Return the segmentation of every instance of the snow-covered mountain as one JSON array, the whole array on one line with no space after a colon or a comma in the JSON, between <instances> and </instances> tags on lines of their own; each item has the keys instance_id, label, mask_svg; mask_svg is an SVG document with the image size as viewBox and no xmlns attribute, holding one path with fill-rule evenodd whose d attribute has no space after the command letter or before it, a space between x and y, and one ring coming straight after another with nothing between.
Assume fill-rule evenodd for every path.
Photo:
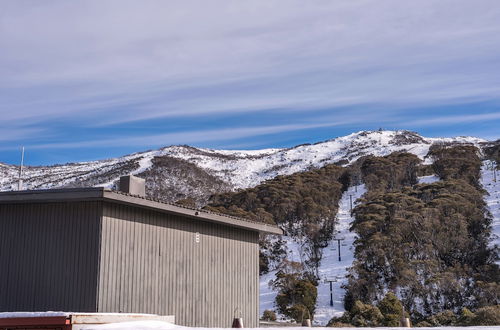
<instances>
[{"instance_id":1,"label":"snow-covered mountain","mask_svg":"<svg viewBox=\"0 0 500 330\"><path fill-rule=\"evenodd\" d=\"M285 175L333 163L348 164L365 155L383 156L396 151L407 151L415 154L424 160L430 146L434 143L469 143L477 146L486 145L487 141L472 137L438 138L425 138L414 132L403 131L363 131L313 144L307 144L285 149L241 150L218 150L198 148L187 146L172 146L150 151L136 153L117 158L97 161L48 166L36 166L24 168L24 189L40 189L60 187L91 186L112 186L122 175L131 174L146 177L149 193L154 197L169 201L190 197L202 204L211 193L251 187L278 175ZM18 175L18 166L0 163L0 191L17 189Z\"/></svg>"},{"instance_id":2,"label":"snow-covered mountain","mask_svg":"<svg viewBox=\"0 0 500 330\"><path fill-rule=\"evenodd\" d=\"M211 194L256 186L264 180L334 163L347 165L366 155L384 156L397 151L406 151L416 155L427 163L431 162L426 156L432 144L471 144L483 149L499 144L474 137L427 138L411 131L364 131L313 144L307 144L285 149L269 149L248 151L238 150L219 150L196 148L188 146L172 146L150 151L136 153L117 158L97 161L48 166L26 167L24 177L24 188L37 189L74 186L113 186L121 175L132 174L146 178L150 196L169 201L190 197L203 204ZM332 239L323 252L324 257L319 268L320 279L316 323L324 326L332 316L338 316L344 311L342 300L345 291L341 286L346 283L347 268L353 263L353 246L354 234L349 231L353 219L350 213L350 201L355 202L365 191L363 185L356 187L351 187L344 194L339 203L337 231L340 236L347 238L341 248L343 255L342 261L337 260L338 242ZM482 185L488 193L485 198L493 218L493 231L492 244L500 244L500 178L495 180L491 162L485 161L482 170ZM274 299L277 292L268 286L268 282L275 277L275 270L261 277L261 313L266 309L274 309ZM18 167L0 163L0 190L17 189ZM290 237L284 237L290 260L301 261L299 245ZM330 285L323 280L333 277L338 281L333 283L334 307L330 306ZM439 179L434 175L419 178L420 183L433 182Z\"/></svg>"}]
</instances>

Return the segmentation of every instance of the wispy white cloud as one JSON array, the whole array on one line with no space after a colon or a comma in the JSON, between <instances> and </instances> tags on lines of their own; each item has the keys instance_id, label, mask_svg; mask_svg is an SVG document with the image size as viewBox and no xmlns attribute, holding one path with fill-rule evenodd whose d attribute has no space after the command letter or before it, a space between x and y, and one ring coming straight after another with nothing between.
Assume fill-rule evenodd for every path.
<instances>
[{"instance_id":1,"label":"wispy white cloud","mask_svg":"<svg viewBox=\"0 0 500 330\"><path fill-rule=\"evenodd\" d=\"M348 121L336 121L334 122L329 122L302 124L276 125L251 127L240 127L205 130L194 130L162 134L146 135L122 138L113 138L73 142L38 144L29 145L29 149L61 149L102 147L137 146L159 146L181 144L189 144L204 143L214 141L231 141L237 139L282 133L286 132L339 126L348 123Z\"/></svg>"},{"instance_id":2,"label":"wispy white cloud","mask_svg":"<svg viewBox=\"0 0 500 330\"><path fill-rule=\"evenodd\" d=\"M413 126L423 126L436 125L443 126L457 124L468 123L481 122L500 119L500 112L496 112L492 113L487 113L466 115L444 116L435 117L431 118L414 120L407 123Z\"/></svg>"},{"instance_id":3,"label":"wispy white cloud","mask_svg":"<svg viewBox=\"0 0 500 330\"><path fill-rule=\"evenodd\" d=\"M263 0L247 1L212 0L147 1L117 0L87 0L39 2L19 0L2 3L0 13L0 113L2 124L11 130L0 133L0 141L15 143L24 137L40 137L51 132L55 121L61 127L72 124L100 130L103 139L97 141L90 133L86 136L66 135L32 144L37 148L61 148L133 145L143 147L168 144L226 140L326 126L336 122L363 125L367 123L422 126L432 126L499 119L485 115L476 116L472 110L466 114L421 118L416 108L469 102L500 101L499 53L500 49L500 3L496 0L439 0L417 1L381 0L337 1ZM182 132L168 133L171 127L165 127L164 135L145 131L142 136L130 137L128 131L104 133L109 126L159 118L169 118L173 122L179 118L210 118L214 116L260 116L265 111L279 112L285 117L290 117L290 124L260 122L261 127L227 128L223 120L207 129L187 128ZM44 132L14 135L28 125L44 125ZM329 118L308 118L309 114L319 109Z\"/></svg>"},{"instance_id":4,"label":"wispy white cloud","mask_svg":"<svg viewBox=\"0 0 500 330\"><path fill-rule=\"evenodd\" d=\"M0 14L0 36L2 51L0 55L0 86L17 95L0 104L4 120L21 118L37 120L63 116L99 117L106 122L139 120L149 118L259 111L278 107L306 111L312 108L364 104L396 104L401 107L469 99L485 100L499 97L500 76L491 68L500 64L496 55L500 49L500 24L497 19L500 9L497 1L468 1L442 0L413 2L368 0L355 2L254 1L250 2L156 1L141 2L131 1L89 1L37 3L21 1L6 4Z\"/></svg>"},{"instance_id":5,"label":"wispy white cloud","mask_svg":"<svg viewBox=\"0 0 500 330\"><path fill-rule=\"evenodd\" d=\"M10 128L12 127L4 127L0 126L0 142L6 142L10 143L14 141L24 140L25 141L28 139L42 136L46 137L50 135L45 129L41 128L36 128L16 127ZM20 146L16 146L17 149Z\"/></svg>"}]
</instances>

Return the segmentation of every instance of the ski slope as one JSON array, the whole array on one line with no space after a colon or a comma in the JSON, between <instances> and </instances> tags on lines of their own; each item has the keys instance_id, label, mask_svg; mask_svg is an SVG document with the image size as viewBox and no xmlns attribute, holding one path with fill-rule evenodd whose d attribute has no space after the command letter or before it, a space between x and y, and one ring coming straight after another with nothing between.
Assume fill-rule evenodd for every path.
<instances>
[{"instance_id":1,"label":"ski slope","mask_svg":"<svg viewBox=\"0 0 500 330\"><path fill-rule=\"evenodd\" d=\"M323 251L323 258L319 269L320 281L318 288L318 298L316 311L314 321L315 325L326 325L331 318L335 316L340 316L344 313L343 298L346 291L341 287L348 282L346 276L354 260L354 241L357 235L349 230L354 219L351 215L351 199L354 207L357 200L364 194L366 190L363 184L358 186L350 187L343 195L339 203L339 209L337 217L338 221L335 228L337 232L336 237L345 239L341 242L340 251L341 261L339 261L338 241L333 239ZM330 284L324 280L337 280L332 283L333 295L333 306L330 306Z\"/></svg>"},{"instance_id":2,"label":"ski slope","mask_svg":"<svg viewBox=\"0 0 500 330\"><path fill-rule=\"evenodd\" d=\"M346 276L348 269L351 266L354 259L353 255L355 234L349 231L352 220L350 209L350 200L352 199L354 208L355 201L363 195L366 191L364 185L360 185L355 187L351 187L343 195L339 203L339 210L337 216L338 222L336 226L337 233L339 237L344 237L345 239L341 245L341 261L338 260L338 242L332 240L329 244L323 251L323 258L319 270L321 281L318 287L318 297L316 313L314 317L314 321L315 325L326 325L333 316L341 316L344 311L343 304L343 298L346 291L340 287L347 282ZM274 302L277 294L278 293L269 286L269 282L275 278L276 271L273 271L260 277L260 316L265 309L275 310ZM284 237L287 247L287 260L303 262L300 250L300 244L288 237ZM339 281L333 283L333 289L334 307L329 306L330 301L329 284L323 281L333 277L339 277ZM278 318L283 318L279 314Z\"/></svg>"},{"instance_id":3,"label":"ski slope","mask_svg":"<svg viewBox=\"0 0 500 330\"><path fill-rule=\"evenodd\" d=\"M318 287L318 301L314 321L314 325L325 326L332 317L342 315L344 311L343 302L345 291L341 286L347 283L346 275L354 260L354 246L355 234L349 231L353 218L350 211L350 198L355 206L356 202L366 191L364 184L356 187L351 187L343 195L339 203L338 220L336 227L338 237L346 238L340 248L342 261L338 261L338 241L332 240L324 250L319 272L321 281ZM486 161L483 165L481 182L488 195L484 197L493 218L492 229L492 238L491 245L500 245L500 178L498 170L496 183L491 166ZM277 293L266 285L270 280L274 279L275 271L261 277L261 297L260 314L266 309L274 309L274 300ZM298 244L287 238L287 247L290 252L288 257L300 262ZM420 184L432 183L439 180L438 176L432 175L417 178ZM333 306L330 306L330 285L325 279L338 279L332 283L333 299Z\"/></svg>"},{"instance_id":4,"label":"ski slope","mask_svg":"<svg viewBox=\"0 0 500 330\"><path fill-rule=\"evenodd\" d=\"M483 163L481 171L481 184L488 194L485 198L488 208L493 218L492 227L492 239L490 243L492 245L500 245L500 178L499 176L500 172L496 170L496 180L492 169L496 164L487 161ZM496 262L500 265L500 260Z\"/></svg>"}]
</instances>

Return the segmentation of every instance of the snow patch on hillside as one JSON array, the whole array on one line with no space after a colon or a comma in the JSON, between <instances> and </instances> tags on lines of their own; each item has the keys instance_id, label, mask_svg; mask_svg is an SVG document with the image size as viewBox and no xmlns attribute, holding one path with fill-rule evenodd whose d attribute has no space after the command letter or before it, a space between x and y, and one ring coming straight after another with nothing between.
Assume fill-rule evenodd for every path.
<instances>
[{"instance_id":1,"label":"snow patch on hillside","mask_svg":"<svg viewBox=\"0 0 500 330\"><path fill-rule=\"evenodd\" d=\"M199 149L201 153L186 153L186 147L171 147L164 149L164 153L194 163L200 167L210 171L225 181L231 183L236 189L252 187L265 180L271 179L278 175L287 175L312 168L318 168L325 165L342 161L350 164L365 155L384 156L397 151L406 151L416 155L428 164L431 160L425 158L431 145L435 143L468 143L476 145L486 140L470 137L444 138L424 138L415 133L407 131L363 131L311 145L302 145L287 149L268 149L261 153L255 152L251 155L240 151L230 151L206 149ZM215 157L222 154L226 157Z\"/></svg>"},{"instance_id":2,"label":"snow patch on hillside","mask_svg":"<svg viewBox=\"0 0 500 330\"><path fill-rule=\"evenodd\" d=\"M416 155L428 164L431 160L425 158L431 145L435 143L469 143L477 146L486 140L470 137L442 138L423 138L415 132L403 131L363 131L319 143L302 145L285 149L239 150L223 150L196 148L187 146L171 146L152 151L140 152L117 158L97 161L48 166L25 167L25 189L44 189L65 186L101 176L106 177L93 185L109 186L126 172L132 174L139 174L151 168L153 158L157 156L166 156L184 160L197 166L225 181L234 189L248 188L279 175L287 175L313 168L317 168L333 163L350 164L365 155L384 156L397 151L406 151ZM0 190L11 190L17 188L18 167L0 163ZM135 163L136 167L129 169Z\"/></svg>"},{"instance_id":3,"label":"snow patch on hillside","mask_svg":"<svg viewBox=\"0 0 500 330\"><path fill-rule=\"evenodd\" d=\"M354 242L356 238L355 233L350 231L350 228L354 219L351 215L351 200L353 208L356 202L366 191L364 184L358 186L350 187L343 195L339 203L339 210L337 216L338 221L335 227L337 238L344 238L340 245L340 262L339 259L339 245L337 240L332 239L328 245L323 251L323 256L319 270L320 282L318 286L318 298L314 323L317 325L326 325L331 318L335 316L340 316L345 312L343 301L345 290L341 287L347 283L348 268L351 267L354 260ZM326 282L328 280L336 280L332 284L333 302L333 306L330 306L330 283Z\"/></svg>"},{"instance_id":4,"label":"snow patch on hillside","mask_svg":"<svg viewBox=\"0 0 500 330\"><path fill-rule=\"evenodd\" d=\"M421 184L430 184L439 181L440 179L438 176L434 175L430 175L428 176L424 176L418 177L418 183Z\"/></svg>"}]
</instances>

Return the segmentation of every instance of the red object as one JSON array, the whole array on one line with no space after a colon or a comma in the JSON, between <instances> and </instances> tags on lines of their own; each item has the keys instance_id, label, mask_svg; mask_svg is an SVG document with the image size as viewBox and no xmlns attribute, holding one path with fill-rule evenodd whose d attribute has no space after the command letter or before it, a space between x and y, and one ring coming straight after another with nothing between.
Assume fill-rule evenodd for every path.
<instances>
[{"instance_id":1,"label":"red object","mask_svg":"<svg viewBox=\"0 0 500 330\"><path fill-rule=\"evenodd\" d=\"M11 330L15 329L22 330L34 330L38 329L51 330L71 330L72 327L68 318L64 316L52 316L50 317L32 317L10 318L0 318L0 330Z\"/></svg>"}]
</instances>

